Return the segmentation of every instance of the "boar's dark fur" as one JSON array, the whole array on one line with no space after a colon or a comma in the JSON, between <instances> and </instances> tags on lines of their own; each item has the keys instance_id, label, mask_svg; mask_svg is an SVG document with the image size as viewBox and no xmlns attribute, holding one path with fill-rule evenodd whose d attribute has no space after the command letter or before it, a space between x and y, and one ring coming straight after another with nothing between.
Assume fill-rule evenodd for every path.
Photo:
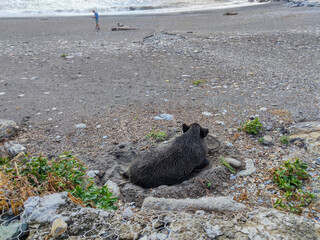
<instances>
[{"instance_id":1,"label":"boar's dark fur","mask_svg":"<svg viewBox=\"0 0 320 240\"><path fill-rule=\"evenodd\" d=\"M208 160L205 158L207 151L204 138L208 135L208 129L202 128L198 123L194 123L189 126L185 124L182 125L183 130L183 134L172 141L171 145L165 148L148 152L132 162L124 176L128 178L132 182L143 187L148 188L156 187L160 185L171 185L179 183L183 181L196 169L201 169L208 165Z\"/></svg>"}]
</instances>

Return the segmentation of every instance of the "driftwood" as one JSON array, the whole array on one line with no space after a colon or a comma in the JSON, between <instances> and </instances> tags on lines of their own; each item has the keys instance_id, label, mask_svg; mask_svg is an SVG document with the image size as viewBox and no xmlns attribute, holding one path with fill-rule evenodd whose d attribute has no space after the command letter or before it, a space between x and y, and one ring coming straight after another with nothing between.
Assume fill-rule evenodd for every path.
<instances>
[{"instance_id":1,"label":"driftwood","mask_svg":"<svg viewBox=\"0 0 320 240\"><path fill-rule=\"evenodd\" d=\"M138 28L133 27L129 26L125 26L122 24L118 23L117 26L118 27L112 28L110 29L113 31L120 31L133 30L137 30Z\"/></svg>"},{"instance_id":2,"label":"driftwood","mask_svg":"<svg viewBox=\"0 0 320 240\"><path fill-rule=\"evenodd\" d=\"M222 15L237 15L239 13L235 12L226 12L226 13Z\"/></svg>"}]
</instances>

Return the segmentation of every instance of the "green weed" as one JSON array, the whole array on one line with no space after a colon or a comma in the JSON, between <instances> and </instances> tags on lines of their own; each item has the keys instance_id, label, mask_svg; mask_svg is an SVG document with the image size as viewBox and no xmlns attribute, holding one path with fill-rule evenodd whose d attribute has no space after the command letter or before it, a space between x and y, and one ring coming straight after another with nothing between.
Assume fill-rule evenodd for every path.
<instances>
[{"instance_id":1,"label":"green weed","mask_svg":"<svg viewBox=\"0 0 320 240\"><path fill-rule=\"evenodd\" d=\"M285 135L284 135L280 137L280 142L285 145L288 145L289 143L289 137Z\"/></svg>"},{"instance_id":2,"label":"green weed","mask_svg":"<svg viewBox=\"0 0 320 240\"><path fill-rule=\"evenodd\" d=\"M197 80L191 83L195 86L201 85L200 84L204 83L204 80Z\"/></svg>"},{"instance_id":3,"label":"green weed","mask_svg":"<svg viewBox=\"0 0 320 240\"><path fill-rule=\"evenodd\" d=\"M227 166L227 168L231 173L235 174L236 172L232 166L230 166L230 165L222 156L218 157L220 158L220 164L224 165L226 168Z\"/></svg>"},{"instance_id":4,"label":"green weed","mask_svg":"<svg viewBox=\"0 0 320 240\"><path fill-rule=\"evenodd\" d=\"M307 164L302 162L296 157L295 161L288 160L284 162L284 164L278 168L274 169L272 173L273 177L273 180L280 190L283 190L283 199L278 199L274 204L275 209L277 207L290 212L300 214L303 210L303 208L311 204L315 198L315 194L305 191L301 190L302 184L303 186L303 181L306 181L310 179L310 177L306 170L308 168Z\"/></svg>"},{"instance_id":5,"label":"green weed","mask_svg":"<svg viewBox=\"0 0 320 240\"><path fill-rule=\"evenodd\" d=\"M153 128L152 131L148 134L146 136L147 140L149 138L151 138L157 141L164 141L167 136L166 132L164 131L160 132L156 132Z\"/></svg>"},{"instance_id":6,"label":"green weed","mask_svg":"<svg viewBox=\"0 0 320 240\"><path fill-rule=\"evenodd\" d=\"M63 58L65 58L69 55L65 54L62 54L61 57Z\"/></svg>"},{"instance_id":7,"label":"green weed","mask_svg":"<svg viewBox=\"0 0 320 240\"><path fill-rule=\"evenodd\" d=\"M262 144L263 144L264 140L264 137L262 137L259 139L259 143Z\"/></svg>"},{"instance_id":8,"label":"green weed","mask_svg":"<svg viewBox=\"0 0 320 240\"><path fill-rule=\"evenodd\" d=\"M249 134L252 134L257 135L262 129L262 124L259 120L258 118L257 118L253 120L249 120L244 123L242 123L239 129L240 130L245 132Z\"/></svg>"},{"instance_id":9,"label":"green weed","mask_svg":"<svg viewBox=\"0 0 320 240\"><path fill-rule=\"evenodd\" d=\"M29 196L39 196L49 194L53 192L59 192L66 191L70 193L74 199L77 199L77 202L85 206L96 207L106 209L118 209L114 204L117 200L117 198L113 198L111 193L106 186L102 187L97 187L92 178L88 178L86 175L87 168L81 161L71 154L66 152L58 157L57 159L50 159L50 160L43 156L29 158L26 156L23 160L14 163L8 162L4 159L0 157L0 163L5 163L0 166L0 174L5 180L0 185L0 189L10 188L9 195L4 197L8 198L21 199L18 205L23 203Z\"/></svg>"}]
</instances>

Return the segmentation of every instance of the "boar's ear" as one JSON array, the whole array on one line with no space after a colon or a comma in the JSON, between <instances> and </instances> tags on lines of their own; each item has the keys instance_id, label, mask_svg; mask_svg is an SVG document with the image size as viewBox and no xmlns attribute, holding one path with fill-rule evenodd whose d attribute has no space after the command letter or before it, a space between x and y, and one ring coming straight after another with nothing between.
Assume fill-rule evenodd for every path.
<instances>
[{"instance_id":1,"label":"boar's ear","mask_svg":"<svg viewBox=\"0 0 320 240\"><path fill-rule=\"evenodd\" d=\"M201 138L204 138L208 135L209 131L208 129L204 128L200 128L200 134Z\"/></svg>"},{"instance_id":2,"label":"boar's ear","mask_svg":"<svg viewBox=\"0 0 320 240\"><path fill-rule=\"evenodd\" d=\"M189 126L184 123L185 124L182 124L183 133L187 132L189 130L190 126Z\"/></svg>"}]
</instances>

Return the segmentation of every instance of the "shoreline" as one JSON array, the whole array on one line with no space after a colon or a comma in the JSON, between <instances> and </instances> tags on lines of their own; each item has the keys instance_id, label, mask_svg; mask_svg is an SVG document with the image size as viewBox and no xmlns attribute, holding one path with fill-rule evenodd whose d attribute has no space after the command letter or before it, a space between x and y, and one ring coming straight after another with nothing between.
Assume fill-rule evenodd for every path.
<instances>
[{"instance_id":1,"label":"shoreline","mask_svg":"<svg viewBox=\"0 0 320 240\"><path fill-rule=\"evenodd\" d=\"M205 8L203 6L202 8L190 7L187 9L165 9L161 11L161 9L151 10L132 10L112 12L103 12L99 13L99 16L134 16L139 15L137 16L152 15L172 14L187 13L192 13L209 11L223 9L235 8L248 7L267 4L271 2L247 2L245 3L226 3L222 5L213 6ZM47 15L44 13L35 13L25 14L21 13L16 16L9 18L44 18L48 17L53 18L58 17L81 17L92 16L91 11L87 13L83 12L79 13L72 13L64 12L59 15L59 13L50 13ZM0 19L7 18L0 13ZM7 14L15 15L11 13L7 13Z\"/></svg>"}]
</instances>

